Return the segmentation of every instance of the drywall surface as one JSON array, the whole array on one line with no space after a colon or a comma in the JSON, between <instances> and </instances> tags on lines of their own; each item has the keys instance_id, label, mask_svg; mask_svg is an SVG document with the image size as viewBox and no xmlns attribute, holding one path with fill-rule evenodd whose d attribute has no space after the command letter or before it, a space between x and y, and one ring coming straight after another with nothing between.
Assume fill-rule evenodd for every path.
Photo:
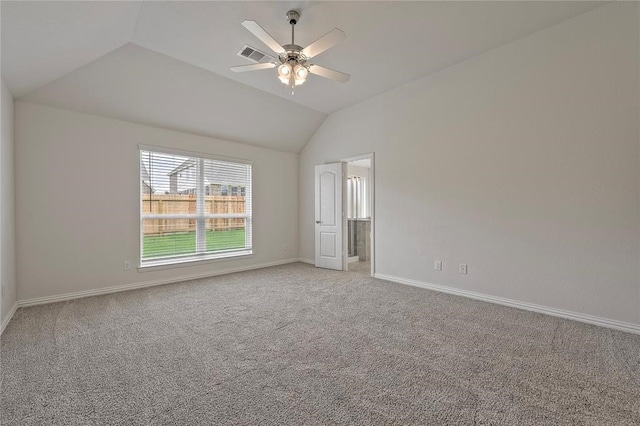
<instances>
[{"instance_id":1,"label":"drywall surface","mask_svg":"<svg viewBox=\"0 0 640 426\"><path fill-rule=\"evenodd\" d=\"M5 323L11 313L13 306L16 302L17 293L16 289L15 244L14 185L14 98L3 81L1 81L1 92L0 167L0 282L5 285L5 291L1 301L0 313L1 319L1 325Z\"/></svg>"},{"instance_id":2,"label":"drywall surface","mask_svg":"<svg viewBox=\"0 0 640 426\"><path fill-rule=\"evenodd\" d=\"M614 2L329 116L300 155L300 258L313 259L313 166L375 151L376 273L551 307L636 324L640 323L638 254L639 250L639 51L638 4ZM458 274L458 263L468 263L468 275ZM434 271L434 260L443 261L443 272Z\"/></svg>"},{"instance_id":3,"label":"drywall surface","mask_svg":"<svg viewBox=\"0 0 640 426\"><path fill-rule=\"evenodd\" d=\"M256 89L205 70L128 42L121 47L18 99L34 103L179 131L285 151L298 153L325 118L325 114ZM272 82L284 89L275 77Z\"/></svg>"},{"instance_id":4,"label":"drywall surface","mask_svg":"<svg viewBox=\"0 0 640 426\"><path fill-rule=\"evenodd\" d=\"M298 155L110 119L18 101L16 105L16 191L18 299L23 300L152 281L193 276L298 258ZM139 261L139 144L178 149L253 161L253 257L233 260L221 260L168 269L139 272L135 267ZM130 271L123 271L124 260L130 260L134 266Z\"/></svg>"}]
</instances>

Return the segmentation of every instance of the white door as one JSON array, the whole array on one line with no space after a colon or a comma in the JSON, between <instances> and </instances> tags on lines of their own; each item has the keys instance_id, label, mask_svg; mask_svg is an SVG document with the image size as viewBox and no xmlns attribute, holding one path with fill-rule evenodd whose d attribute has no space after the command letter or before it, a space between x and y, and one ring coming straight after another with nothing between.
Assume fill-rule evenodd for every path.
<instances>
[{"instance_id":1,"label":"white door","mask_svg":"<svg viewBox=\"0 0 640 426\"><path fill-rule=\"evenodd\" d=\"M343 191L344 163L336 163L334 164L318 165L315 169L315 267L342 270L343 266Z\"/></svg>"}]
</instances>

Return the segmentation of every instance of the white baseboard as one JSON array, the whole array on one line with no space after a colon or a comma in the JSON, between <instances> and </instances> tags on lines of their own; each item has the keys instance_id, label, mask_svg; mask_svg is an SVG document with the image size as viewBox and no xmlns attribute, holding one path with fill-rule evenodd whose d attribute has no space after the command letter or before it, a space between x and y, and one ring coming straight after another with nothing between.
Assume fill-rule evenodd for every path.
<instances>
[{"instance_id":1,"label":"white baseboard","mask_svg":"<svg viewBox=\"0 0 640 426\"><path fill-rule=\"evenodd\" d=\"M15 302L11 308L9 313L2 322L0 328L0 335L2 334L15 313L18 307L18 302Z\"/></svg>"},{"instance_id":2,"label":"white baseboard","mask_svg":"<svg viewBox=\"0 0 640 426\"><path fill-rule=\"evenodd\" d=\"M640 325L613 320L544 306L458 289L451 287L433 284L399 277L375 273L374 278L456 295L511 307L545 314L619 330L636 334L640 334ZM294 258L279 261L271 262L245 267L228 269L202 274L184 276L161 280L155 280L96 289L51 296L21 300L15 303L1 325L0 334L2 333L16 312L17 308L64 301L80 298L113 293L203 278L258 269L292 263L299 262L315 264L312 260L301 258Z\"/></svg>"},{"instance_id":3,"label":"white baseboard","mask_svg":"<svg viewBox=\"0 0 640 426\"><path fill-rule=\"evenodd\" d=\"M191 280L211 277L221 275L252 270L298 262L300 259L295 258L249 266L215 271L202 274L189 275L160 280L155 280L115 286L105 287L99 289L89 290L50 296L21 300L17 302L17 307L25 307L64 301L87 297L107 294L149 287L174 283Z\"/></svg>"},{"instance_id":4,"label":"white baseboard","mask_svg":"<svg viewBox=\"0 0 640 426\"><path fill-rule=\"evenodd\" d=\"M379 279L422 288L488 302L549 315L577 321L619 330L640 335L640 325L618 321L565 310L548 307L479 293L458 289L451 287L439 285L403 278L382 274L375 274L374 277Z\"/></svg>"}]
</instances>

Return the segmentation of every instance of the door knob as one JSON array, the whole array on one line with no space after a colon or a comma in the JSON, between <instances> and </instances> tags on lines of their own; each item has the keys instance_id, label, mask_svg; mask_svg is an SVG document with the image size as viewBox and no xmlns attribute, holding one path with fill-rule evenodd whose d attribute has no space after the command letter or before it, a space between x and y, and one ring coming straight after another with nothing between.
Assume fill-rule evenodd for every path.
<instances>
[{"instance_id":1,"label":"door knob","mask_svg":"<svg viewBox=\"0 0 640 426\"><path fill-rule=\"evenodd\" d=\"M316 224L320 224L323 223L319 220L316 220L315 222Z\"/></svg>"}]
</instances>

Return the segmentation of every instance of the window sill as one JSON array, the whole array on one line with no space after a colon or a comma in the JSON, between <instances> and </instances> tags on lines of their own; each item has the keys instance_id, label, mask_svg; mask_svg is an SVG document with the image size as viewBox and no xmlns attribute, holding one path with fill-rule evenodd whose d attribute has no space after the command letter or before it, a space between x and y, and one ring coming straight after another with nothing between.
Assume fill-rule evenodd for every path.
<instances>
[{"instance_id":1,"label":"window sill","mask_svg":"<svg viewBox=\"0 0 640 426\"><path fill-rule=\"evenodd\" d=\"M212 263L220 261L239 260L237 259L252 257L254 252L251 250L244 250L242 251L236 251L228 253L222 253L206 256L202 256L179 259L163 259L155 261L148 261L138 266L138 272L145 272L182 267L194 266L202 264Z\"/></svg>"}]
</instances>

